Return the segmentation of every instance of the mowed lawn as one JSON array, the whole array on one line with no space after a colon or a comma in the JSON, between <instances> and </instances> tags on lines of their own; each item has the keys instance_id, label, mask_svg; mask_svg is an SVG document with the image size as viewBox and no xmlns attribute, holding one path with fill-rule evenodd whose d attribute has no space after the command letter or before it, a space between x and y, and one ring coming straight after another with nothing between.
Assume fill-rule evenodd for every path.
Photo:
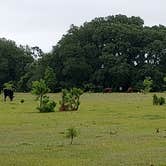
<instances>
[{"instance_id":1,"label":"mowed lawn","mask_svg":"<svg viewBox=\"0 0 166 166\"><path fill-rule=\"evenodd\" d=\"M58 104L54 113L39 113L36 109L38 103L35 101L35 97L30 94L17 93L13 102L7 101L9 102L4 103L1 97L0 104L0 166L129 166L148 166L152 165L157 166L166 166L166 106L152 106L152 99L153 93L144 95L135 93L131 94L124 93L98 94L84 94L81 98L81 105L79 111L75 112L58 112L59 103ZM70 145L70 140L64 137L66 129L72 126L76 127L79 131L79 136L74 141L73 145ZM50 94L50 97L58 103L60 99L60 94ZM166 97L166 94L162 93L157 95ZM21 98L26 101L22 104L20 102ZM156 128L159 128L160 132L156 134Z\"/></svg>"}]
</instances>

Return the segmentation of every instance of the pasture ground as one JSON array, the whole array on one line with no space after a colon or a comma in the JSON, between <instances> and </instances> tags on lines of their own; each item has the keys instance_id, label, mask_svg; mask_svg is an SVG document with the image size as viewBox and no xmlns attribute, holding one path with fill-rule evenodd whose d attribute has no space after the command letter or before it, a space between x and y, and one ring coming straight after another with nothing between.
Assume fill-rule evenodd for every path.
<instances>
[{"instance_id":1,"label":"pasture ground","mask_svg":"<svg viewBox=\"0 0 166 166\"><path fill-rule=\"evenodd\" d=\"M125 93L99 94L84 94L81 98L81 106L78 112L58 112L58 105L57 105L55 113L39 113L36 109L37 101L35 101L35 97L30 94L17 93L13 102L8 101L5 103L0 100L0 166L148 166L152 165L157 166L166 166L166 106L152 106L152 94L129 94ZM71 126L76 127L79 131L79 136L74 140L74 144L70 146L70 141L65 136L64 132ZM60 94L49 94L51 98L55 100L58 103L60 98ZM26 101L22 104L19 102L22 98ZM166 94L162 93L157 95L166 97ZM160 129L160 133L156 133L156 128Z\"/></svg>"}]
</instances>

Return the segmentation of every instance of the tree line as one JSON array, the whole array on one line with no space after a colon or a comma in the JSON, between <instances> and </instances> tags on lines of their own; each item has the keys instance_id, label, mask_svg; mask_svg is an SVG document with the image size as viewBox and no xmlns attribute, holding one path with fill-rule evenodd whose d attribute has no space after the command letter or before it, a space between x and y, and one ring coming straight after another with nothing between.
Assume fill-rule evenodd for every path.
<instances>
[{"instance_id":1,"label":"tree line","mask_svg":"<svg viewBox=\"0 0 166 166\"><path fill-rule=\"evenodd\" d=\"M130 87L138 91L142 89L144 80L148 77L153 80L152 91L161 91L165 90L165 85L164 78L166 75L166 27L162 25L149 26L145 26L143 20L139 17L128 17L124 15L117 15L113 16L103 17L96 18L89 22L86 22L80 26L71 25L68 31L52 49L49 53L43 53L39 47L17 46L14 41L9 40L2 38L0 40L0 87L2 88L4 83L11 81L13 82L17 91L30 91L33 81L41 79L44 79L53 93L64 88L78 87L88 91L100 91L104 88L111 87L115 91L119 91L120 86L122 91L126 91Z\"/></svg>"}]
</instances>

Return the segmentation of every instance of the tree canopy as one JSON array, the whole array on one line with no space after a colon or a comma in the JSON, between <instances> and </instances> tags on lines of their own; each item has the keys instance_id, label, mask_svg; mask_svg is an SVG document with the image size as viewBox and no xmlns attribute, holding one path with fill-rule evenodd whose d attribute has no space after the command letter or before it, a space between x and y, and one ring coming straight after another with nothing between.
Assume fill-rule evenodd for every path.
<instances>
[{"instance_id":1,"label":"tree canopy","mask_svg":"<svg viewBox=\"0 0 166 166\"><path fill-rule=\"evenodd\" d=\"M17 47L14 42L3 39L0 40L0 85L9 81L14 81L18 83L20 91L29 91L32 81L47 78L48 83L52 91L57 87L62 88L79 87L83 88L88 85L93 85L93 87L103 87L101 88L111 87L114 91L118 91L121 86L125 92L130 86L138 90L143 89L143 82L148 76L153 80L152 91L160 91L164 89L164 81L163 79L166 75L166 27L162 25L157 25L150 27L144 25L144 21L139 17L128 17L124 15L116 15L114 16L102 17L96 18L89 22L86 22L80 26L71 25L69 30L53 48L50 53L45 54L37 47L33 47L31 50L23 47Z\"/></svg>"}]
</instances>

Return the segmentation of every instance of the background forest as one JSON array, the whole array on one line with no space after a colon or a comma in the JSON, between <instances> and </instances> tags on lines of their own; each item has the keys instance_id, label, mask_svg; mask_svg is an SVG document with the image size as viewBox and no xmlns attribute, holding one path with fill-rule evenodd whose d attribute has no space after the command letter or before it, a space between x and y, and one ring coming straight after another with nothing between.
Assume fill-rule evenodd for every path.
<instances>
[{"instance_id":1,"label":"background forest","mask_svg":"<svg viewBox=\"0 0 166 166\"><path fill-rule=\"evenodd\" d=\"M53 93L59 91L63 88L79 87L87 91L102 91L103 88L111 87L115 91L119 91L119 87L122 87L122 91L126 91L131 86L136 92L143 88L143 80L148 77L152 79L153 81L152 91L161 91L165 90L165 85L164 78L166 75L166 27L162 25L149 27L144 25L144 21L139 17L128 17L124 15L117 15L115 16L102 17L96 18L89 22L85 22L81 27L71 25L69 30L53 48L49 53L44 53L39 47L21 46L17 46L15 42L4 38L0 38L0 88L2 88L4 83L12 81L15 86L16 91L29 92L32 85L32 81L44 79Z\"/></svg>"}]
</instances>

